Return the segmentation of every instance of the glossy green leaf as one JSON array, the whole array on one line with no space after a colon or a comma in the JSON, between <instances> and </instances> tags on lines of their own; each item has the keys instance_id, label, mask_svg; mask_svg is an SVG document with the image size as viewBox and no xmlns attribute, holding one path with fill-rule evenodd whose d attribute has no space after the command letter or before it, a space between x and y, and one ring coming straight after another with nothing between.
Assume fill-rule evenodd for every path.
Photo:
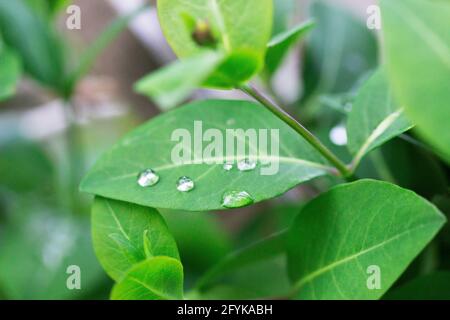
<instances>
[{"instance_id":1,"label":"glossy green leaf","mask_svg":"<svg viewBox=\"0 0 450 320\"><path fill-rule=\"evenodd\" d=\"M386 294L382 299L391 300L450 300L450 272L446 271L441 271L420 277L413 280L400 287L394 289Z\"/></svg>"},{"instance_id":2,"label":"glossy green leaf","mask_svg":"<svg viewBox=\"0 0 450 320\"><path fill-rule=\"evenodd\" d=\"M351 111L348 117L347 127L348 139L348 146L351 152L355 156L353 165L357 166L363 157L365 155L375 148L408 130L412 127L411 123L407 120L402 109L395 101L391 93L387 79L383 70L379 70L373 74L361 88L357 95Z\"/></svg>"},{"instance_id":3,"label":"glossy green leaf","mask_svg":"<svg viewBox=\"0 0 450 320\"><path fill-rule=\"evenodd\" d=\"M21 63L19 59L16 54L9 49L3 46L0 41L0 101L7 99L14 95L16 91L16 87L20 78L21 74Z\"/></svg>"},{"instance_id":4,"label":"glossy green leaf","mask_svg":"<svg viewBox=\"0 0 450 320\"><path fill-rule=\"evenodd\" d=\"M270 38L272 25L272 0L249 0L245 1L225 0L159 0L157 5L161 25L167 40L179 57L188 57L194 55L204 48L195 41L193 35L196 30L196 24L200 22L207 23L208 31L217 43L217 49L224 52L231 57L223 62L224 66L217 75L218 77L233 80L225 82L214 79L209 82L209 86L230 88L229 87L247 80L263 66L263 59L266 49L266 45ZM226 67L231 64L243 69L236 75L236 68Z\"/></svg>"},{"instance_id":5,"label":"glossy green leaf","mask_svg":"<svg viewBox=\"0 0 450 320\"><path fill-rule=\"evenodd\" d=\"M106 272L116 281L121 280L129 269L134 265L151 257L164 256L179 259L178 250L175 241L172 237L163 219L155 209L143 207L131 204L103 198L96 198L92 211L92 228L94 248L99 259Z\"/></svg>"},{"instance_id":6,"label":"glossy green leaf","mask_svg":"<svg viewBox=\"0 0 450 320\"><path fill-rule=\"evenodd\" d=\"M265 66L267 71L270 76L279 68L290 49L312 29L315 25L313 21L308 21L294 27L291 29L281 33L272 38L268 45L268 50L266 55Z\"/></svg>"},{"instance_id":7,"label":"glossy green leaf","mask_svg":"<svg viewBox=\"0 0 450 320\"><path fill-rule=\"evenodd\" d=\"M384 38L386 43L385 51L389 75L394 91L399 100L404 106L407 114L417 125L419 132L434 146L442 152L448 161L450 161L450 111L449 103L450 93L448 86L450 79L450 2L443 0L430 1L420 0L405 0L401 1L381 1Z\"/></svg>"},{"instance_id":8,"label":"glossy green leaf","mask_svg":"<svg viewBox=\"0 0 450 320\"><path fill-rule=\"evenodd\" d=\"M323 194L305 206L295 221L288 237L288 256L290 276L295 285L295 299L375 299L380 298L435 235L445 222L445 218L436 207L412 192L388 183L370 180L361 180L357 182L338 186ZM372 280L374 265L379 271L380 289L368 286Z\"/></svg>"},{"instance_id":9,"label":"glossy green leaf","mask_svg":"<svg viewBox=\"0 0 450 320\"><path fill-rule=\"evenodd\" d=\"M378 58L376 38L363 22L359 20L343 9L331 4L327 1L314 1L310 10L316 25L306 43L305 60L304 71L303 69L305 100L316 93L340 93L349 91L364 73L376 67Z\"/></svg>"},{"instance_id":10,"label":"glossy green leaf","mask_svg":"<svg viewBox=\"0 0 450 320\"><path fill-rule=\"evenodd\" d=\"M111 296L113 300L183 300L183 269L181 263L175 259L167 257L155 257L143 261L131 268L122 281L121 281L114 286Z\"/></svg>"},{"instance_id":11,"label":"glossy green leaf","mask_svg":"<svg viewBox=\"0 0 450 320\"><path fill-rule=\"evenodd\" d=\"M147 76L138 82L135 87L136 91L147 96L155 101L163 110L167 110L176 106L189 97L195 89L201 87L220 63L224 56L211 50L205 52L201 52L191 57L179 60L170 65L159 70Z\"/></svg>"},{"instance_id":12,"label":"glossy green leaf","mask_svg":"<svg viewBox=\"0 0 450 320\"><path fill-rule=\"evenodd\" d=\"M17 54L21 57L24 68L32 77L44 84L59 91L62 90L63 81L65 74L65 64L61 41L51 28L50 24L39 15L35 14L32 9L21 0L12 1L6 0L0 0L0 32L6 44L17 52Z\"/></svg>"},{"instance_id":13,"label":"glossy green leaf","mask_svg":"<svg viewBox=\"0 0 450 320\"><path fill-rule=\"evenodd\" d=\"M197 211L223 209L222 202L225 193L233 191L245 191L257 202L280 195L298 184L329 172L326 161L305 141L292 129L260 105L244 101L206 100L190 104L155 118L129 134L101 158L81 183L81 190L106 197L153 207ZM153 169L160 177L160 181L154 187L144 188L137 184L137 174L148 168ZM241 160L245 157L260 162L254 170L242 172L236 169L236 160ZM190 177L195 182L195 188L189 192L179 192L176 187L178 179L184 176ZM267 138L268 144L275 146L279 140L279 152L273 152L271 148L262 148L264 139L249 139L252 132ZM196 140L196 150L183 150L183 142L190 142L192 149ZM229 171L223 169L224 162L235 162L234 168ZM215 135L200 145L202 139L206 133ZM213 141L217 142L221 145L214 151L210 145L217 146ZM227 153L225 139L232 146ZM191 159L175 159L185 155ZM245 151L238 147L238 140L240 145L245 146ZM226 129L233 129L229 132L227 140ZM257 130L248 132L249 136L245 133L248 129ZM234 131L239 128L245 131ZM201 162L200 155L204 156Z\"/></svg>"}]
</instances>

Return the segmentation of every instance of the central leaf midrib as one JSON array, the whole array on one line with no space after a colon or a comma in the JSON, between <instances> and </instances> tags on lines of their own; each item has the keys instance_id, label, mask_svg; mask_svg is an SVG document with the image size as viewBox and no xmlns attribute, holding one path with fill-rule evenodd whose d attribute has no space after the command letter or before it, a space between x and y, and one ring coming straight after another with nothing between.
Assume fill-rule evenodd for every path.
<instances>
[{"instance_id":1,"label":"central leaf midrib","mask_svg":"<svg viewBox=\"0 0 450 320\"><path fill-rule=\"evenodd\" d=\"M297 281L294 287L296 292L302 288L306 284L312 281L320 276L325 273L345 263L353 260L363 255L379 248L406 235L407 234L429 226L436 224L436 222L429 222L408 230L402 232L389 239L368 248L359 252L343 258L339 260L333 262L303 277Z\"/></svg>"}]
</instances>

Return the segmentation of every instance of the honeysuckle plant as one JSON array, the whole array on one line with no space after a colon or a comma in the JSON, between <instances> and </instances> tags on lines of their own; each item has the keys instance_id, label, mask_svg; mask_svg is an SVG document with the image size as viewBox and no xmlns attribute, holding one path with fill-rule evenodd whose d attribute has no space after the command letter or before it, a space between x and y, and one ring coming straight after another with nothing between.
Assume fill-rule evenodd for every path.
<instances>
[{"instance_id":1,"label":"honeysuckle plant","mask_svg":"<svg viewBox=\"0 0 450 320\"><path fill-rule=\"evenodd\" d=\"M160 22L166 38L180 59L136 83L136 91L148 96L164 110L178 107L151 120L124 137L99 160L82 181L81 190L95 195L92 211L92 231L95 251L104 269L116 283L111 293L111 299L203 299L216 298L354 299L407 298L448 296L450 275L445 269L448 264L448 230L443 228L447 219L438 208L448 201L449 192L445 169L450 159L450 4L443 0L381 0L382 28L379 42L382 49L380 62L367 63L368 73L354 61L352 83L330 82L344 66L338 65L326 70L326 52L319 57L317 47L331 45L320 33L333 18L328 6L319 0L313 5L319 19L300 23L291 29L273 33L274 2L269 0L157 0ZM315 198L301 206L288 227L251 245L230 254L185 286L182 255L178 249L184 243L175 240L159 211L173 210L194 211L231 210L275 198L300 185L315 184L311 179L327 177L331 187L321 188ZM306 88L301 105L320 100L336 109L346 124L348 156L342 158L333 148L308 129L301 116L302 110L291 111L300 117L294 117L270 95L264 92L291 48L309 33L307 59L304 69ZM242 130L236 138L245 141L246 149L230 158L223 152L209 150L209 162L199 160L195 150L177 150L194 154L181 162L173 162L173 151L179 141L172 135L179 130L194 137L195 122L202 122L204 132L210 129L224 137L227 129ZM364 161L400 141L396 166L413 163L419 159L427 159L413 165L411 176L421 176L420 170L428 170L424 180L431 178L436 167L443 182L428 181L432 187L423 190L389 171L385 160L376 179L361 167ZM199 87L228 90L237 89L248 95L250 100L202 100L179 106ZM273 159L265 153L261 153L246 135L247 130L279 132L279 154ZM430 271L445 270L440 273L426 272L425 278L417 278L403 287L399 278L425 249L424 258L435 266ZM270 160L278 160L279 168L275 174L263 175L260 168ZM328 79L308 81L315 69L327 73ZM371 47L376 47L375 39L368 30L357 30L360 36L367 36ZM189 224L194 215L180 212L177 218ZM435 292L425 290L426 283L442 283ZM412 151L404 159L402 147ZM200 239L197 249L201 257L202 244ZM404 188L409 184L414 191Z\"/></svg>"}]
</instances>

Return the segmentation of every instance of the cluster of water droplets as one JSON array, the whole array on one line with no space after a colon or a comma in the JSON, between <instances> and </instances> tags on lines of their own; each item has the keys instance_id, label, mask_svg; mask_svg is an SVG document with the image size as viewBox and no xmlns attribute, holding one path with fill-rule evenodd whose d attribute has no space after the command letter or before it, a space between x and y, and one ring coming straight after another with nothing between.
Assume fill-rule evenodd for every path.
<instances>
[{"instance_id":1,"label":"cluster of water droplets","mask_svg":"<svg viewBox=\"0 0 450 320\"><path fill-rule=\"evenodd\" d=\"M254 200L247 191L229 191L224 194L222 200L222 206L226 208L238 208L252 204ZM137 181L138 185L144 188L153 187L160 181L159 175L152 169L146 169L139 174ZM177 180L176 185L177 190L181 192L189 192L195 188L195 182L190 178L186 176L182 176ZM238 161L236 166L239 171L246 172L254 170L257 166L257 161L246 158ZM231 162L225 162L222 168L226 171L230 171L234 169L234 164Z\"/></svg>"}]
</instances>

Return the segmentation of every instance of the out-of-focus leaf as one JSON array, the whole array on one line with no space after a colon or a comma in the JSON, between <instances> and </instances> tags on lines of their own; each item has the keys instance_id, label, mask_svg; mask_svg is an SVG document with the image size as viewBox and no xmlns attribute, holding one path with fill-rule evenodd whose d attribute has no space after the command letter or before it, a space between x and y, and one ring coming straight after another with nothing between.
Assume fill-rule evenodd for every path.
<instances>
[{"instance_id":1,"label":"out-of-focus leaf","mask_svg":"<svg viewBox=\"0 0 450 320\"><path fill-rule=\"evenodd\" d=\"M194 292L188 298L196 299L215 300L237 300L274 299L281 299L286 298L291 286L286 270L286 258L282 256L275 256L266 260L247 265L226 276L221 282L205 291L199 292Z\"/></svg>"},{"instance_id":2,"label":"out-of-focus leaf","mask_svg":"<svg viewBox=\"0 0 450 320\"><path fill-rule=\"evenodd\" d=\"M450 2L441 0L432 1L418 0L388 1L381 1L384 37L386 43L385 48L389 77L396 96L405 109L407 116L416 123L419 131L432 145L442 152L446 160L450 163L450 92L449 88L450 78Z\"/></svg>"},{"instance_id":3,"label":"out-of-focus leaf","mask_svg":"<svg viewBox=\"0 0 450 320\"><path fill-rule=\"evenodd\" d=\"M280 256L285 254L286 247L285 244L287 232L280 232L254 244L229 255L206 273L200 280L197 286L197 290L202 291L213 285L217 280L233 273L240 269L253 264L259 263L266 260L269 260L274 257Z\"/></svg>"},{"instance_id":4,"label":"out-of-focus leaf","mask_svg":"<svg viewBox=\"0 0 450 320\"><path fill-rule=\"evenodd\" d=\"M14 206L0 235L0 242L2 249L0 253L0 286L8 299L81 299L106 283L107 279L96 258L92 248L88 221L70 217L61 209L44 207L39 203L31 201L26 204L23 198ZM67 273L68 267L73 265L78 266L81 273L81 290L69 290L66 283L70 275Z\"/></svg>"},{"instance_id":5,"label":"out-of-focus leaf","mask_svg":"<svg viewBox=\"0 0 450 320\"><path fill-rule=\"evenodd\" d=\"M389 300L450 300L450 272L446 271L441 271L420 277L413 280L400 287L394 289L386 294L382 299Z\"/></svg>"},{"instance_id":6,"label":"out-of-focus leaf","mask_svg":"<svg viewBox=\"0 0 450 320\"><path fill-rule=\"evenodd\" d=\"M7 45L16 51L21 58L25 71L38 81L58 91L62 91L65 75L65 64L61 42L50 25L39 15L35 14L31 8L22 0L8 1L10 0L0 0L0 33Z\"/></svg>"},{"instance_id":7,"label":"out-of-focus leaf","mask_svg":"<svg viewBox=\"0 0 450 320\"><path fill-rule=\"evenodd\" d=\"M3 144L0 144L0 184L16 192L23 192L37 190L47 190L55 181L53 165L45 152L38 145L28 141L22 140L11 140Z\"/></svg>"},{"instance_id":8,"label":"out-of-focus leaf","mask_svg":"<svg viewBox=\"0 0 450 320\"><path fill-rule=\"evenodd\" d=\"M155 118L129 134L101 158L81 183L81 190L106 197L152 207L196 211L206 211L224 208L224 195L236 191L249 193L247 199L257 202L277 196L303 182L328 173L327 161L291 128L260 105L245 101L206 100L193 103ZM233 149L225 150L225 143L211 151L202 153L200 162L200 152L184 153L191 151L183 142L191 142L191 138L195 135L194 128L198 134L200 123L204 132L212 128L217 135L211 141L228 140ZM275 155L270 151L261 152L255 139L247 137L247 129L257 130L267 134L267 142L278 144L277 131L279 134L279 153ZM160 181L153 187L143 188L137 182L138 173L149 168L153 169L160 177ZM191 192L181 192L176 189L177 180L185 175L194 181L195 187ZM236 164L245 158L259 163L254 170L242 171L237 169ZM184 150L182 155L188 155L190 160L177 161L176 157L181 155L177 150ZM229 171L224 170L223 165L227 162L235 163L234 169ZM228 129L242 129L235 134L225 133ZM174 133L181 133L183 138L174 137ZM238 147L239 140L245 148Z\"/></svg>"},{"instance_id":9,"label":"out-of-focus leaf","mask_svg":"<svg viewBox=\"0 0 450 320\"><path fill-rule=\"evenodd\" d=\"M206 51L190 57L176 61L172 64L157 71L147 76L138 82L135 87L136 91L147 96L152 99L164 110L170 109L182 102L196 89L200 87L216 68L223 58L223 55L212 51Z\"/></svg>"},{"instance_id":10,"label":"out-of-focus leaf","mask_svg":"<svg viewBox=\"0 0 450 320\"><path fill-rule=\"evenodd\" d=\"M388 183L371 180L361 180L357 182L338 186L323 194L305 206L293 224L287 240L289 269L290 276L295 285L295 299L378 299L387 291L413 260L438 232L445 222L445 218L435 206L410 191ZM380 279L380 286L371 290L369 280ZM379 270L378 274L370 270Z\"/></svg>"},{"instance_id":11,"label":"out-of-focus leaf","mask_svg":"<svg viewBox=\"0 0 450 320\"><path fill-rule=\"evenodd\" d=\"M155 209L142 207L128 203L121 202L103 198L96 198L93 206L92 215L92 229L94 248L99 259L106 271L113 279L117 281L121 280L132 266L151 257L166 256L179 259L178 250L175 241L172 237L163 219Z\"/></svg>"},{"instance_id":12,"label":"out-of-focus leaf","mask_svg":"<svg viewBox=\"0 0 450 320\"><path fill-rule=\"evenodd\" d=\"M179 260L167 257L154 257L141 262L130 269L122 281L115 285L110 299L117 300L183 300L183 269Z\"/></svg>"},{"instance_id":13,"label":"out-of-focus leaf","mask_svg":"<svg viewBox=\"0 0 450 320\"><path fill-rule=\"evenodd\" d=\"M159 0L157 4L161 26L169 43L179 57L191 57L205 48L194 36L200 32L203 37L213 38L217 49L225 52L226 58L217 73L213 74L208 84L214 87L230 88L247 80L262 68L266 47L271 35L273 8L272 0L248 0L244 1L226 0L219 1L215 0ZM185 22L188 15L190 24ZM201 23L203 25L202 29L198 30Z\"/></svg>"},{"instance_id":14,"label":"out-of-focus leaf","mask_svg":"<svg viewBox=\"0 0 450 320\"><path fill-rule=\"evenodd\" d=\"M288 30L293 19L296 7L296 0L274 0L274 19L272 31L272 35L276 35L284 32Z\"/></svg>"},{"instance_id":15,"label":"out-of-focus leaf","mask_svg":"<svg viewBox=\"0 0 450 320\"><path fill-rule=\"evenodd\" d=\"M7 99L14 95L16 90L17 85L21 75L21 63L18 57L14 52L2 45L0 41L0 101Z\"/></svg>"},{"instance_id":16,"label":"out-of-focus leaf","mask_svg":"<svg viewBox=\"0 0 450 320\"><path fill-rule=\"evenodd\" d=\"M54 18L57 13L64 8L68 6L71 2L71 0L25 0L28 6L29 6L38 14L47 19L51 19Z\"/></svg>"},{"instance_id":17,"label":"out-of-focus leaf","mask_svg":"<svg viewBox=\"0 0 450 320\"><path fill-rule=\"evenodd\" d=\"M385 74L383 70L378 70L361 88L357 96L354 104L349 114L347 123L348 143L349 149L354 156L353 164L356 168L364 156L378 146L412 128L412 124L407 120L403 113L403 109L396 103L391 93Z\"/></svg>"},{"instance_id":18,"label":"out-of-focus leaf","mask_svg":"<svg viewBox=\"0 0 450 320\"><path fill-rule=\"evenodd\" d=\"M171 233L176 240L187 280L189 275L197 276L203 273L217 263L231 251L232 246L230 236L224 231L217 218L217 216L211 213L199 212L191 213L193 212L172 211L164 210L160 212L166 220Z\"/></svg>"},{"instance_id":19,"label":"out-of-focus leaf","mask_svg":"<svg viewBox=\"0 0 450 320\"><path fill-rule=\"evenodd\" d=\"M311 30L315 25L313 21L307 21L307 22L300 24L296 26L291 29L277 35L269 42L268 46L268 50L266 55L265 64L266 71L269 76L273 75L280 66L291 48L300 40L305 36L307 32Z\"/></svg>"},{"instance_id":20,"label":"out-of-focus leaf","mask_svg":"<svg viewBox=\"0 0 450 320\"><path fill-rule=\"evenodd\" d=\"M389 172L393 179L393 182L404 188L412 190L424 197L430 199L437 194L446 194L448 187L448 182L446 178L446 173L437 158L433 156L430 152L410 143L400 139L396 139L384 145L381 149L381 154Z\"/></svg>"},{"instance_id":21,"label":"out-of-focus leaf","mask_svg":"<svg viewBox=\"0 0 450 320\"><path fill-rule=\"evenodd\" d=\"M317 26L312 32L306 43L305 63L303 75L305 88L304 99L308 99L313 93L340 93L349 91L357 81L362 74L376 67L378 58L376 37L367 28L363 22L359 21L346 11L322 1L314 1L311 10L311 15Z\"/></svg>"}]
</instances>

